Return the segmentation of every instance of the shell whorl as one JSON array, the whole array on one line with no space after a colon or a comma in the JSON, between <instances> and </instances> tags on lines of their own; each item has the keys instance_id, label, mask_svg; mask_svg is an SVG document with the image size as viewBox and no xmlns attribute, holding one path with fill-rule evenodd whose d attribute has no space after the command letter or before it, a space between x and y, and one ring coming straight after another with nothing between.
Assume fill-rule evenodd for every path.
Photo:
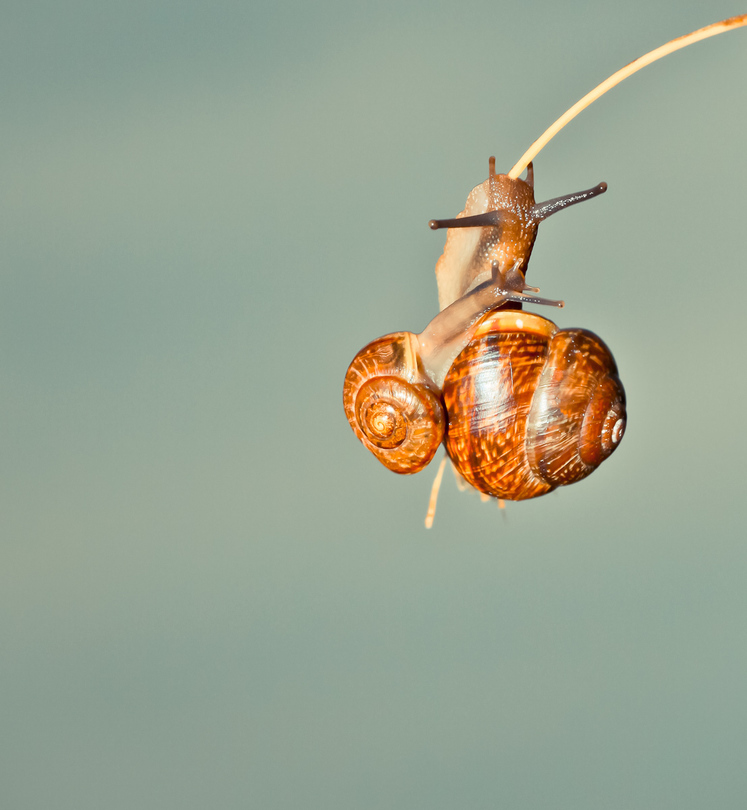
<instances>
[{"instance_id":1,"label":"shell whorl","mask_svg":"<svg viewBox=\"0 0 747 810\"><path fill-rule=\"evenodd\" d=\"M532 498L588 476L618 445L625 428L625 396L611 352L595 334L581 329L560 330L548 320L527 312L495 311L480 324L473 339L454 362L444 380L443 395L448 415L447 451L462 476L479 491L512 501Z\"/></svg>"},{"instance_id":2,"label":"shell whorl","mask_svg":"<svg viewBox=\"0 0 747 810\"><path fill-rule=\"evenodd\" d=\"M600 338L591 332L581 329L567 329L556 332L549 347L547 361L535 392L526 440L527 455L530 465L543 479L556 486L572 483L587 476L615 450L624 432L626 419L625 395L612 354Z\"/></svg>"},{"instance_id":3,"label":"shell whorl","mask_svg":"<svg viewBox=\"0 0 747 810\"><path fill-rule=\"evenodd\" d=\"M445 416L438 392L425 376L418 354L417 336L407 332L400 332L377 339L362 349L354 359L347 372L343 392L343 401L347 417L354 431L363 444L387 467L395 472L405 474L418 472L430 462L442 441L445 427Z\"/></svg>"}]
</instances>

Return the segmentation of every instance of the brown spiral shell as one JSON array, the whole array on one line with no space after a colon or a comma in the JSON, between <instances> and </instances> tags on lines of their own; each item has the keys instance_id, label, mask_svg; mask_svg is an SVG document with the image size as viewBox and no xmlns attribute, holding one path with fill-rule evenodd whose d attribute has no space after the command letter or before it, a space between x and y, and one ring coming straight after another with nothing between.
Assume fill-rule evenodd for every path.
<instances>
[{"instance_id":1,"label":"brown spiral shell","mask_svg":"<svg viewBox=\"0 0 747 810\"><path fill-rule=\"evenodd\" d=\"M625 396L611 352L595 334L581 329L559 330L551 321L528 312L506 310L492 312L479 326L472 340L454 361L444 381L443 396L448 417L447 452L463 477L479 491L509 500L521 500L537 496L586 477L617 448L625 427Z\"/></svg>"},{"instance_id":2,"label":"brown spiral shell","mask_svg":"<svg viewBox=\"0 0 747 810\"><path fill-rule=\"evenodd\" d=\"M395 472L405 474L418 472L431 461L443 438L445 426L445 416L438 392L425 376L418 355L418 337L407 331L384 336L370 343L356 355L346 374L343 392L343 402L346 414L353 430L364 445L387 467Z\"/></svg>"}]
</instances>

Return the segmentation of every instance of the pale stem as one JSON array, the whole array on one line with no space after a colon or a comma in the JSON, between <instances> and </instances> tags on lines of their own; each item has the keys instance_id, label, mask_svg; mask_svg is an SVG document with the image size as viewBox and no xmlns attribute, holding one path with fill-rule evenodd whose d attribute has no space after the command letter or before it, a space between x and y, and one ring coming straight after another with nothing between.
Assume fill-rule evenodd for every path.
<instances>
[{"instance_id":1,"label":"pale stem","mask_svg":"<svg viewBox=\"0 0 747 810\"><path fill-rule=\"evenodd\" d=\"M673 52L699 41L719 34L729 30L747 25L747 14L742 14L707 26L673 40L640 57L619 70L588 93L552 124L528 149L507 175L513 179L517 179L521 173L551 139L568 123L584 109L609 90L637 71L657 60Z\"/></svg>"}]
</instances>

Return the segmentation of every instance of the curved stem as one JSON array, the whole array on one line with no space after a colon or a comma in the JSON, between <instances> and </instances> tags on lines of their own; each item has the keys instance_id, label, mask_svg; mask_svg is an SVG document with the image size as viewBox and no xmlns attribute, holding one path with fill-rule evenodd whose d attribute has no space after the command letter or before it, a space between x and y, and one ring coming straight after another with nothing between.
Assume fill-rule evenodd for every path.
<instances>
[{"instance_id":1,"label":"curved stem","mask_svg":"<svg viewBox=\"0 0 747 810\"><path fill-rule=\"evenodd\" d=\"M742 14L704 27L693 32L675 39L638 58L613 74L582 98L551 125L529 148L507 175L515 180L547 143L568 123L595 100L629 76L651 63L673 52L696 42L716 35L732 29L747 25L747 14Z\"/></svg>"}]
</instances>

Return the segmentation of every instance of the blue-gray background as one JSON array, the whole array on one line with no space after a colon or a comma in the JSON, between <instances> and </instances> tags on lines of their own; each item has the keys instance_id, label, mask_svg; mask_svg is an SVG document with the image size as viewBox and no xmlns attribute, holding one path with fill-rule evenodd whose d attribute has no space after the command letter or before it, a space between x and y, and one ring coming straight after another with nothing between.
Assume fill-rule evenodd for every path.
<instances>
[{"instance_id":1,"label":"blue-gray background","mask_svg":"<svg viewBox=\"0 0 747 810\"><path fill-rule=\"evenodd\" d=\"M459 211L470 188L485 178L490 153L505 172L546 125L603 77L665 40L746 9L727 2L394 2L78 2L7 3L0 31L0 465L0 805L11 810L66 808L428 808L743 808L747 802L747 545L745 384L747 31L732 32L680 52L629 80L577 119L536 161L538 198L551 197L608 180L609 194L543 224L529 279L568 304L555 320L601 333L616 355L629 397L629 431L618 453L586 482L501 513L446 481L433 531L421 527L434 470L407 479L387 473L356 442L343 417L339 395L346 364L367 340L396 329L421 329L437 309L433 267L444 240L425 223Z\"/></svg>"}]
</instances>

